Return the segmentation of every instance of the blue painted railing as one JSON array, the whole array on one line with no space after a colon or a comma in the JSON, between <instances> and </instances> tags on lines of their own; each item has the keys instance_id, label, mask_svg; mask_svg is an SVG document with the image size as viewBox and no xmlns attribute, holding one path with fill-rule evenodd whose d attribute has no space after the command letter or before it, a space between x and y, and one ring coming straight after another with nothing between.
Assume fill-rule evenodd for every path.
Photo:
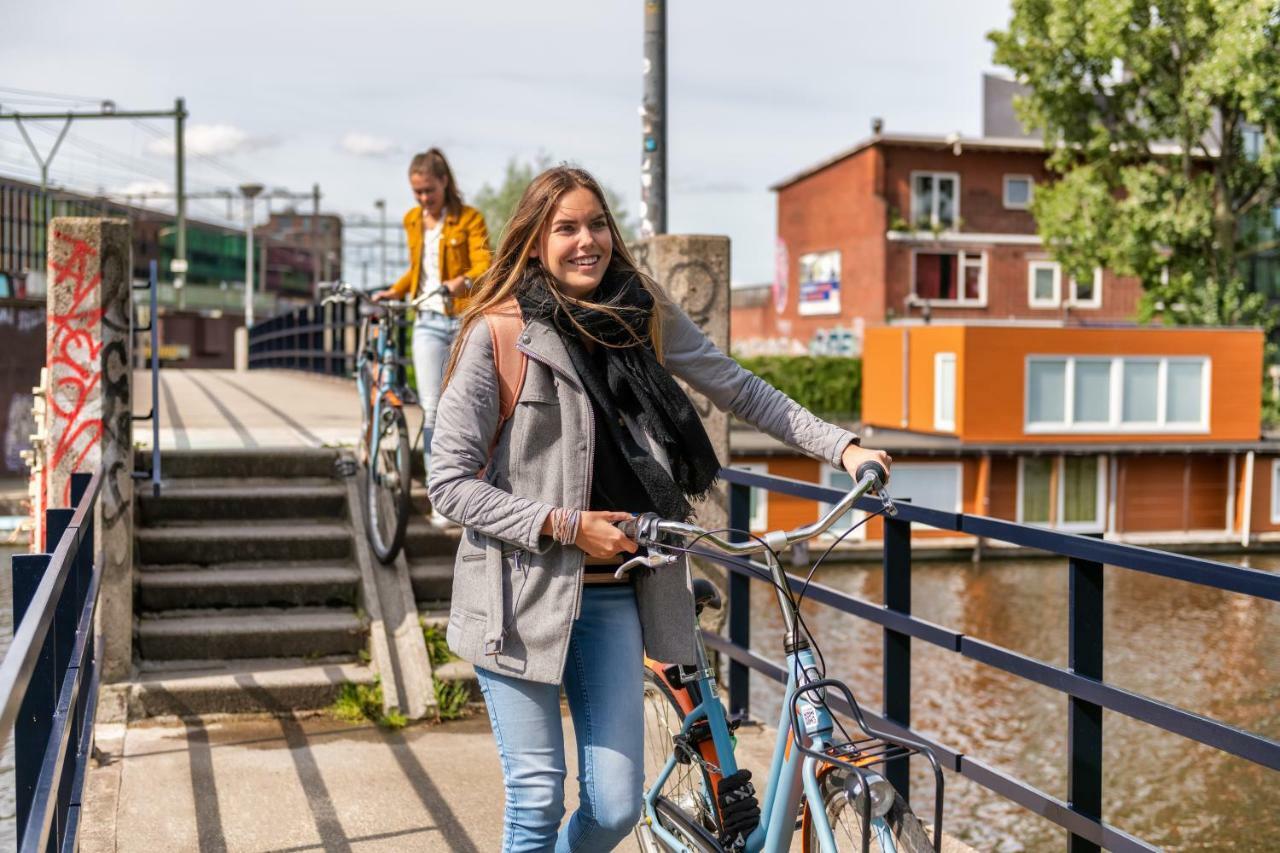
<instances>
[{"instance_id":1,"label":"blue painted railing","mask_svg":"<svg viewBox=\"0 0 1280 853\"><path fill-rule=\"evenodd\" d=\"M936 510L903 502L896 518L884 520L884 606L811 582L804 597L883 626L883 715L863 712L881 726L929 744L942 765L1068 830L1070 851L1152 851L1158 848L1102 821L1102 712L1104 708L1280 772L1280 743L1104 682L1103 675L1103 565L1166 577L1273 601L1280 601L1280 576L1222 563L977 516ZM912 523L1007 543L1067 557L1069 569L1068 668L1057 667L911 616L911 527ZM1068 705L1068 798L1065 802L994 768L977 757L963 754L911 728L911 643L914 638L1065 694ZM754 669L781 683L787 679L782 666L750 651L750 580L760 578L746 560L727 558L706 550L704 555L729 569L728 637L707 633L707 644L729 658L728 696L733 713L749 712L749 672ZM748 529L751 487L827 503L838 502L844 492L784 478L724 468L720 474L730 485L730 527ZM907 791L906 763L887 772L900 791ZM863 498L858 507L871 513L881 509L878 501ZM841 699L829 695L828 701L837 711L848 712ZM790 578L794 589L803 579Z\"/></svg>"},{"instance_id":2,"label":"blue painted railing","mask_svg":"<svg viewBox=\"0 0 1280 853\"><path fill-rule=\"evenodd\" d=\"M102 472L72 475L73 509L51 509L46 512L47 541L53 553L12 556L14 619L15 630L11 646L0 664L0 747L13 732L15 759L17 849L23 853L75 850L85 776L92 745L92 729L100 676L92 630L102 572L94 563L94 515L102 480Z\"/></svg>"}]
</instances>

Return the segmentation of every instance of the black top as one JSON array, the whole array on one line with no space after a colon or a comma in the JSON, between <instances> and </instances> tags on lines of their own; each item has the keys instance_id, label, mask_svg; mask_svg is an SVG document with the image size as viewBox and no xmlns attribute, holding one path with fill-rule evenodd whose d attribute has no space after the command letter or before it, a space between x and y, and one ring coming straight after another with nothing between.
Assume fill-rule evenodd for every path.
<instances>
[{"instance_id":1,"label":"black top","mask_svg":"<svg viewBox=\"0 0 1280 853\"><path fill-rule=\"evenodd\" d=\"M625 511L636 514L656 511L656 507L607 428L600 420L604 416L597 407L592 406L595 440L595 448L589 509Z\"/></svg>"}]
</instances>

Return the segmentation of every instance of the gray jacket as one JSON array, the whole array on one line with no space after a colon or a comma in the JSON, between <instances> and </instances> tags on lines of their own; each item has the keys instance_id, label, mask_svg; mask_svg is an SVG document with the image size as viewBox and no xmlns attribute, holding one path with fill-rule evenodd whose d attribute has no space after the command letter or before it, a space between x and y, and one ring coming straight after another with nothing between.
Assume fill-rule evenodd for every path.
<instances>
[{"instance_id":1,"label":"gray jacket","mask_svg":"<svg viewBox=\"0 0 1280 853\"><path fill-rule=\"evenodd\" d=\"M561 682L572 623L580 612L584 551L539 535L546 516L557 506L587 508L593 470L594 424L587 397L558 333L546 321L532 321L525 326L517 347L528 356L525 383L511 419L506 422L489 458L499 418L499 394L488 324L476 323L468 333L454 375L439 400L428 489L433 509L466 528L457 552L447 642L461 658L488 670L545 683ZM664 362L668 370L719 407L803 452L839 467L841 454L854 435L822 421L720 352L683 311L669 306L663 325ZM695 663L694 614L687 564L682 561L637 579L637 601L647 655L670 663ZM665 465L662 449L631 423L632 428Z\"/></svg>"}]
</instances>

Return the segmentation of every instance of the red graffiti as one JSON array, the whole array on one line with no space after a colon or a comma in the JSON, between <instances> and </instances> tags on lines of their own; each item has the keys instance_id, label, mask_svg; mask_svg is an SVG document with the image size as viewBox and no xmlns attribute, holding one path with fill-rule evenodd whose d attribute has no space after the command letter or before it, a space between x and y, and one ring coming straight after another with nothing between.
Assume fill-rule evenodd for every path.
<instances>
[{"instance_id":1,"label":"red graffiti","mask_svg":"<svg viewBox=\"0 0 1280 853\"><path fill-rule=\"evenodd\" d=\"M49 306L63 303L59 289L70 288L70 300L66 310L51 315L47 349L50 383L46 400L49 410L51 451L46 464L46 477L63 468L67 475L61 499L63 506L70 506L70 473L75 472L100 443L103 431L103 418L90 416L101 407L92 404L101 378L100 356L103 345L100 336L100 321L104 312L102 307L83 308L97 290L101 280L100 263L97 250L84 241L54 230L49 260L50 281Z\"/></svg>"}]
</instances>

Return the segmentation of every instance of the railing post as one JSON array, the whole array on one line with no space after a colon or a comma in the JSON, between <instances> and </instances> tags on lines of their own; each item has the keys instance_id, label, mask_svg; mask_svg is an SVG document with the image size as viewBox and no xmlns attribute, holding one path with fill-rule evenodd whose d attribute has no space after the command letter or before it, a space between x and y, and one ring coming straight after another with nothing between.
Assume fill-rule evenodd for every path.
<instances>
[{"instance_id":1,"label":"railing post","mask_svg":"<svg viewBox=\"0 0 1280 853\"><path fill-rule=\"evenodd\" d=\"M883 631L884 670L883 675L883 708L885 717L904 728L910 727L911 685L911 648L909 636L886 627ZM883 561L884 603L886 609L907 615L911 613L911 531L909 522L885 517ZM909 768L906 758L887 763L885 777L904 798L909 798Z\"/></svg>"},{"instance_id":2,"label":"railing post","mask_svg":"<svg viewBox=\"0 0 1280 853\"><path fill-rule=\"evenodd\" d=\"M1103 565L1098 562L1069 557L1069 637L1068 666L1075 674L1101 681L1103 677L1103 635L1104 613ZM1102 707L1075 697L1068 697L1068 800L1072 810L1096 821L1102 820ZM1072 833L1068 840L1068 853L1096 853L1100 846Z\"/></svg>"},{"instance_id":3,"label":"railing post","mask_svg":"<svg viewBox=\"0 0 1280 853\"><path fill-rule=\"evenodd\" d=\"M728 570L728 629L730 642L743 648L750 649L750 578L740 572ZM747 665L730 659L728 680L730 713L746 716L749 711L749 683L750 669ZM729 527L734 530L748 530L750 523L750 487L737 484L729 484ZM742 535L738 534L733 537L740 540Z\"/></svg>"},{"instance_id":4,"label":"railing post","mask_svg":"<svg viewBox=\"0 0 1280 853\"><path fill-rule=\"evenodd\" d=\"M14 725L15 823L17 830L17 847L21 846L31 808L38 777L51 730L53 713L57 699L55 631L50 629L46 636ZM26 614L32 599L50 562L50 554L12 556L13 627L16 632ZM54 532L50 531L50 540L56 543Z\"/></svg>"}]
</instances>

